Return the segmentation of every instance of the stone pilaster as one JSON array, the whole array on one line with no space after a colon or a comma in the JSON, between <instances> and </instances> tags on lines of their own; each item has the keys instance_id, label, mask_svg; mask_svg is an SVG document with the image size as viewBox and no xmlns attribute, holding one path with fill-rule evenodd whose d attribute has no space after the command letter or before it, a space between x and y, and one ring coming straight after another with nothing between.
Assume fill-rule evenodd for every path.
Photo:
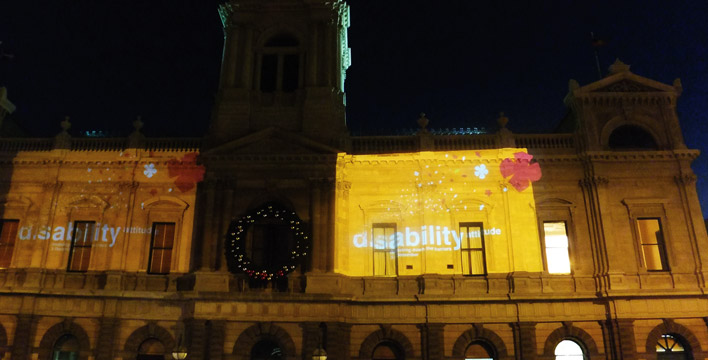
<instances>
[{"instance_id":1,"label":"stone pilaster","mask_svg":"<svg viewBox=\"0 0 708 360\"><path fill-rule=\"evenodd\" d=\"M324 345L328 354L328 358L333 359L350 360L350 348L351 328L351 324L341 323L327 323L327 334L325 334L325 341Z\"/></svg>"},{"instance_id":2,"label":"stone pilaster","mask_svg":"<svg viewBox=\"0 0 708 360\"><path fill-rule=\"evenodd\" d=\"M186 346L189 351L189 359L200 360L205 359L206 325L206 321L201 319L189 319L185 321L185 337L180 341ZM175 341L179 342L180 338Z\"/></svg>"},{"instance_id":3,"label":"stone pilaster","mask_svg":"<svg viewBox=\"0 0 708 360\"><path fill-rule=\"evenodd\" d=\"M32 341L36 329L37 319L31 315L25 314L17 315L17 325L15 331L11 355L11 359L31 359L31 349Z\"/></svg>"},{"instance_id":4,"label":"stone pilaster","mask_svg":"<svg viewBox=\"0 0 708 360\"><path fill-rule=\"evenodd\" d=\"M206 342L207 347L206 351L207 357L204 359L220 359L223 357L223 353L225 333L225 326L226 322L223 320L212 320L207 323L207 328L208 338Z\"/></svg>"},{"instance_id":5,"label":"stone pilaster","mask_svg":"<svg viewBox=\"0 0 708 360\"><path fill-rule=\"evenodd\" d=\"M299 324L302 330L302 356L303 360L311 359L311 355L318 346L322 340L321 330L320 326L318 322L304 322ZM328 353L328 357L334 359L335 357Z\"/></svg>"},{"instance_id":6,"label":"stone pilaster","mask_svg":"<svg viewBox=\"0 0 708 360\"><path fill-rule=\"evenodd\" d=\"M119 320L115 318L101 318L99 321L100 325L95 348L95 360L109 360L113 359L114 340L116 336L116 330L119 323Z\"/></svg>"},{"instance_id":7,"label":"stone pilaster","mask_svg":"<svg viewBox=\"0 0 708 360\"><path fill-rule=\"evenodd\" d=\"M512 327L514 335L515 355L515 359L520 360L535 360L537 356L535 327L537 323L529 322L520 322L512 324Z\"/></svg>"},{"instance_id":8,"label":"stone pilaster","mask_svg":"<svg viewBox=\"0 0 708 360\"><path fill-rule=\"evenodd\" d=\"M421 334L422 354L423 359L429 360L444 359L444 324L434 323L428 323L418 325Z\"/></svg>"}]
</instances>

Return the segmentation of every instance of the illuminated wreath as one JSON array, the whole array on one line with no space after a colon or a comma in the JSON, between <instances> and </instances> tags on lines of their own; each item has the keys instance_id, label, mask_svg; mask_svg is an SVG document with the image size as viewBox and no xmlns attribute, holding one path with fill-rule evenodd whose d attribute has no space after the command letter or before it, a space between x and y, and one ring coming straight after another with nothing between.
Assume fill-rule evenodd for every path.
<instances>
[{"instance_id":1,"label":"illuminated wreath","mask_svg":"<svg viewBox=\"0 0 708 360\"><path fill-rule=\"evenodd\" d=\"M226 256L231 272L243 272L253 279L264 280L273 280L284 276L297 267L298 259L307 255L308 245L308 236L303 229L304 225L296 213L273 204L269 204L263 208L251 211L241 218L231 222L226 238ZM259 264L254 264L246 253L245 239L248 229L260 219L275 219L281 224L288 225L294 240L294 248L285 251L290 251L290 260L282 264L277 264L269 268L261 268Z\"/></svg>"}]
</instances>

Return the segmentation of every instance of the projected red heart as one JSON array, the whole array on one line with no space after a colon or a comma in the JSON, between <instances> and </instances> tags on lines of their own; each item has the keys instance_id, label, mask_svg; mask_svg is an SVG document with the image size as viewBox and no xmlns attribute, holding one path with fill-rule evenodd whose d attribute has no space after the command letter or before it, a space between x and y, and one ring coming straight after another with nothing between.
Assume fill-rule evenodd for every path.
<instances>
[{"instance_id":1,"label":"projected red heart","mask_svg":"<svg viewBox=\"0 0 708 360\"><path fill-rule=\"evenodd\" d=\"M197 165L196 162L197 152L185 154L180 160L173 159L168 162L168 171L169 177L177 177L174 182L175 186L182 192L188 191L195 187L197 183L202 181L205 170L203 165Z\"/></svg>"},{"instance_id":2,"label":"projected red heart","mask_svg":"<svg viewBox=\"0 0 708 360\"><path fill-rule=\"evenodd\" d=\"M516 190L520 192L526 189L531 183L540 179L542 175L540 167L538 163L529 163L534 156L523 152L518 152L514 154L514 159L507 158L502 161L500 165L500 171L503 177L506 178L510 176L509 182Z\"/></svg>"}]
</instances>

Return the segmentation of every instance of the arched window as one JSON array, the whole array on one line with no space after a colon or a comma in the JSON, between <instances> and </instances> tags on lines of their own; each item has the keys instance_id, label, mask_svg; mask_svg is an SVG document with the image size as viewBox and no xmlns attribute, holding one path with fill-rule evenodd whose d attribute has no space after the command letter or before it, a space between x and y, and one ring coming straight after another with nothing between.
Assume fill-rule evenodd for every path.
<instances>
[{"instance_id":1,"label":"arched window","mask_svg":"<svg viewBox=\"0 0 708 360\"><path fill-rule=\"evenodd\" d=\"M402 352L398 346L392 342L387 341L379 344L375 347L372 356L372 360L399 360L403 359Z\"/></svg>"},{"instance_id":2,"label":"arched window","mask_svg":"<svg viewBox=\"0 0 708 360\"><path fill-rule=\"evenodd\" d=\"M56 342L54 346L52 360L77 360L79 352L79 343L76 337L72 335L67 334L59 338Z\"/></svg>"},{"instance_id":3,"label":"arched window","mask_svg":"<svg viewBox=\"0 0 708 360\"><path fill-rule=\"evenodd\" d=\"M690 352L680 339L677 336L669 334L662 334L656 345L657 360L679 360L690 359Z\"/></svg>"},{"instance_id":4,"label":"arched window","mask_svg":"<svg viewBox=\"0 0 708 360\"><path fill-rule=\"evenodd\" d=\"M157 339L152 338L145 341L140 345L138 353L137 360L165 360L165 349L163 343Z\"/></svg>"},{"instance_id":5,"label":"arched window","mask_svg":"<svg viewBox=\"0 0 708 360\"><path fill-rule=\"evenodd\" d=\"M487 344L477 341L471 343L468 347L465 352L465 360L494 360L493 352Z\"/></svg>"},{"instance_id":6,"label":"arched window","mask_svg":"<svg viewBox=\"0 0 708 360\"><path fill-rule=\"evenodd\" d=\"M630 150L634 149L643 150L658 150L659 148L653 136L648 132L642 128L634 125L624 125L616 128L611 134L608 141L610 149L623 150Z\"/></svg>"},{"instance_id":7,"label":"arched window","mask_svg":"<svg viewBox=\"0 0 708 360\"><path fill-rule=\"evenodd\" d=\"M572 340L567 340L567 339L560 342L556 347L554 352L556 360L583 360L585 359L583 350L578 343Z\"/></svg>"},{"instance_id":8,"label":"arched window","mask_svg":"<svg viewBox=\"0 0 708 360\"><path fill-rule=\"evenodd\" d=\"M291 93L300 87L300 64L299 43L297 39L289 35L284 34L280 34L269 39L264 45L260 65L260 91L266 93L280 92L287 93Z\"/></svg>"},{"instance_id":9,"label":"arched window","mask_svg":"<svg viewBox=\"0 0 708 360\"><path fill-rule=\"evenodd\" d=\"M282 349L277 343L271 340L261 340L252 348L251 353L250 360L279 360L284 358Z\"/></svg>"}]
</instances>

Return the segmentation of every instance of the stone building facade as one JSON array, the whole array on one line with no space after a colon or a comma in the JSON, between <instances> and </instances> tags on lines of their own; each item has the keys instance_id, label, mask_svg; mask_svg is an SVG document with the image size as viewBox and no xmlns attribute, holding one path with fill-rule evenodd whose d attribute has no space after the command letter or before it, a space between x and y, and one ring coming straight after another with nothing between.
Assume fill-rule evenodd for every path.
<instances>
[{"instance_id":1,"label":"stone building facade","mask_svg":"<svg viewBox=\"0 0 708 360\"><path fill-rule=\"evenodd\" d=\"M325 349L329 359L564 359L628 359L708 359L708 301L705 296L708 241L690 164L699 154L685 146L675 108L682 84L667 85L631 73L628 66L616 61L605 79L582 86L571 79L567 98L568 114L555 134L515 134L506 129L507 119L501 116L496 134L444 134L426 129L429 121L421 115L419 132L406 136L350 136L345 129L343 82L351 58L347 44L348 8L342 0L233 0L219 8L226 32L222 76L210 132L205 138L153 139L142 136L138 119L129 138L71 138L69 119L62 122L63 131L51 139L4 138L0 144L0 353L3 359L170 359L173 348L186 348L189 359L310 359L317 348Z\"/></svg>"}]
</instances>

